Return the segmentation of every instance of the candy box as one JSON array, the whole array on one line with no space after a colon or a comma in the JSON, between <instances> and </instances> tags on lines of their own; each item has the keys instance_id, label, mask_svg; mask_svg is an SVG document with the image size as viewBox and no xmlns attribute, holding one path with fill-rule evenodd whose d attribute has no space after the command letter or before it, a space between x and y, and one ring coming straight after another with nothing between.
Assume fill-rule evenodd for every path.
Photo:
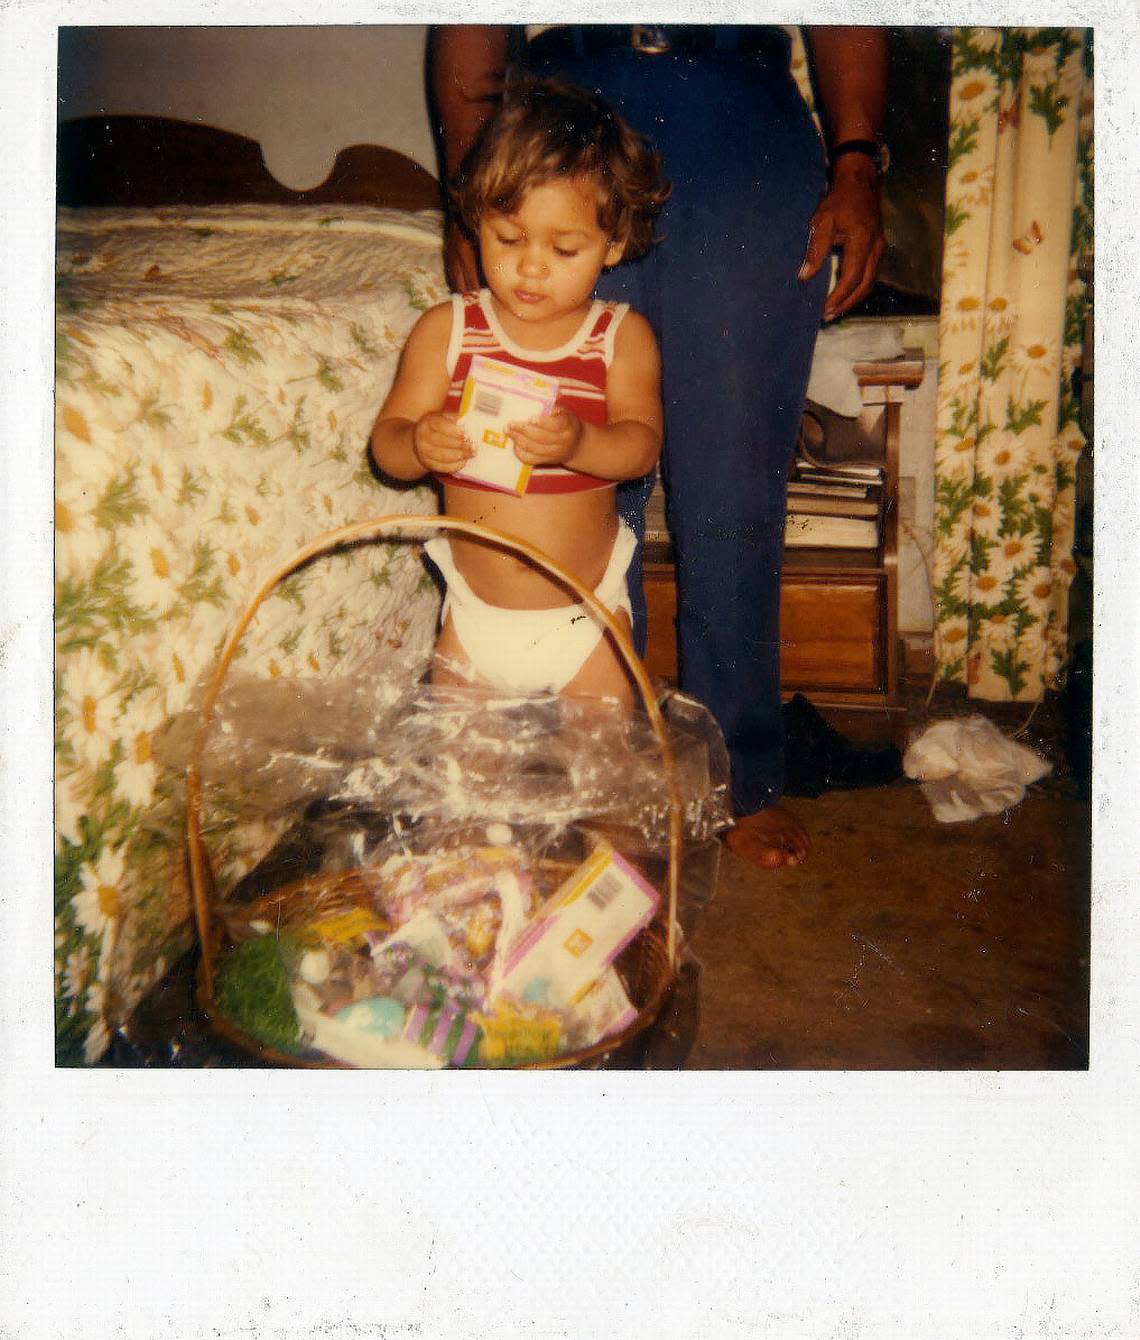
<instances>
[{"instance_id":1,"label":"candy box","mask_svg":"<svg viewBox=\"0 0 1140 1340\"><path fill-rule=\"evenodd\" d=\"M457 480L469 480L502 491L523 495L526 491L532 468L518 460L506 425L542 417L553 409L558 395L558 381L533 371L480 355L472 357L469 373L464 385L457 421L465 429L475 453L453 477Z\"/></svg>"},{"instance_id":2,"label":"candy box","mask_svg":"<svg viewBox=\"0 0 1140 1340\"><path fill-rule=\"evenodd\" d=\"M608 846L600 847L570 875L538 917L510 948L498 989L518 1001L558 1009L578 1002L637 934L652 920L660 895L632 864Z\"/></svg>"}]
</instances>

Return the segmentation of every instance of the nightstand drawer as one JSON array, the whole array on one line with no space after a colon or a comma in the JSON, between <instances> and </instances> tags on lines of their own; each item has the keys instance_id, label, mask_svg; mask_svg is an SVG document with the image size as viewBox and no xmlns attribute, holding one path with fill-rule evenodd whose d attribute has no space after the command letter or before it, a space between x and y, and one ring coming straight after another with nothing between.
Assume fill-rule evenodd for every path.
<instances>
[{"instance_id":1,"label":"nightstand drawer","mask_svg":"<svg viewBox=\"0 0 1140 1340\"><path fill-rule=\"evenodd\" d=\"M878 691L886 688L886 664L883 619L882 578L875 574L824 579L785 572L781 588L781 683L787 688L845 689Z\"/></svg>"},{"instance_id":2,"label":"nightstand drawer","mask_svg":"<svg viewBox=\"0 0 1140 1340\"><path fill-rule=\"evenodd\" d=\"M650 674L676 683L678 673L675 629L676 601L675 575L672 563L645 562L643 573L647 610L648 635L644 663Z\"/></svg>"},{"instance_id":3,"label":"nightstand drawer","mask_svg":"<svg viewBox=\"0 0 1140 1340\"><path fill-rule=\"evenodd\" d=\"M879 574L815 577L785 570L781 586L781 682L788 689L809 689L883 691L886 686L885 634L883 628L884 578ZM648 563L644 573L648 615L648 645L644 662L651 674L675 681L677 669L674 629L676 597L672 564Z\"/></svg>"}]
</instances>

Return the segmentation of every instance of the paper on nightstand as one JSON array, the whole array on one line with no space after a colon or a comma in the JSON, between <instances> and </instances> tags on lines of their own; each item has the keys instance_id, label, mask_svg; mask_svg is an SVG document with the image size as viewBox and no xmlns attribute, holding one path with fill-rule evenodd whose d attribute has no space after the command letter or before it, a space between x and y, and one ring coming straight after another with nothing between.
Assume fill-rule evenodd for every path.
<instances>
[{"instance_id":1,"label":"paper on nightstand","mask_svg":"<svg viewBox=\"0 0 1140 1340\"><path fill-rule=\"evenodd\" d=\"M863 408L858 381L854 371L854 363L895 358L904 354L901 325L853 324L821 329L816 345L806 398L846 417L857 417Z\"/></svg>"}]
</instances>

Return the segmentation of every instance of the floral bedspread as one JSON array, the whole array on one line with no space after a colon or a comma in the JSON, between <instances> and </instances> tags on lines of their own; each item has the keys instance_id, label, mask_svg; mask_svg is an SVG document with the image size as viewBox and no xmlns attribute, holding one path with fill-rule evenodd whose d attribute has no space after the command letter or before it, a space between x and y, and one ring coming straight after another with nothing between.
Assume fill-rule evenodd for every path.
<instances>
[{"instance_id":1,"label":"floral bedspread","mask_svg":"<svg viewBox=\"0 0 1140 1340\"><path fill-rule=\"evenodd\" d=\"M267 575L315 536L336 526L391 512L430 513L437 507L431 489L391 490L375 480L366 460L367 433L394 373L403 340L419 313L445 296L437 215L348 207L247 207L60 211L57 237L56 530L56 983L58 1060L98 1060L114 1028L191 939L182 845L169 818L177 788L156 762L154 739L164 721L184 708L237 614ZM241 668L271 675L335 675L385 646L428 653L439 604L414 547L377 543L320 561L284 583L263 606L244 643Z\"/></svg>"}]
</instances>

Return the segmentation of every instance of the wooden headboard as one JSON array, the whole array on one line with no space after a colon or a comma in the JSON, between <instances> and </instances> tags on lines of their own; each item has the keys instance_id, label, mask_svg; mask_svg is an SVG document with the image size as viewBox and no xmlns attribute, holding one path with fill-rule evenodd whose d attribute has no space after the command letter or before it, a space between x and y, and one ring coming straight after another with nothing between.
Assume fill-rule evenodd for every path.
<instances>
[{"instance_id":1,"label":"wooden headboard","mask_svg":"<svg viewBox=\"0 0 1140 1340\"><path fill-rule=\"evenodd\" d=\"M280 184L267 169L258 142L241 135L197 123L160 117L127 115L77 118L59 124L57 147L57 201L63 206L145 206L250 203L281 204L361 204L410 210L440 207L440 184L425 168L396 150L374 145L354 145L341 150L326 181L311 190L297 191Z\"/></svg>"}]
</instances>

